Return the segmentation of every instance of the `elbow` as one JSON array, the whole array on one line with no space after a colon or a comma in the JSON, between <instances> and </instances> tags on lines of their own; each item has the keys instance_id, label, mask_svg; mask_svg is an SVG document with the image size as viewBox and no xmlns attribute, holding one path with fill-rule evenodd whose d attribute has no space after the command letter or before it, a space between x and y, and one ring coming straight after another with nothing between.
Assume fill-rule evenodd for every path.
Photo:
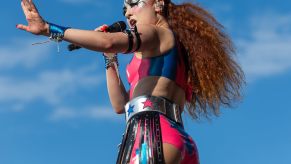
<instances>
[{"instance_id":1,"label":"elbow","mask_svg":"<svg viewBox=\"0 0 291 164\"><path fill-rule=\"evenodd\" d=\"M125 112L124 107L114 107L114 110L116 114L123 114Z\"/></svg>"},{"instance_id":2,"label":"elbow","mask_svg":"<svg viewBox=\"0 0 291 164\"><path fill-rule=\"evenodd\" d=\"M113 46L112 42L108 41L104 44L104 52L111 52L113 48Z\"/></svg>"},{"instance_id":3,"label":"elbow","mask_svg":"<svg viewBox=\"0 0 291 164\"><path fill-rule=\"evenodd\" d=\"M103 52L108 53L112 52L113 51L113 47L114 47L112 39L104 39L102 46Z\"/></svg>"},{"instance_id":4,"label":"elbow","mask_svg":"<svg viewBox=\"0 0 291 164\"><path fill-rule=\"evenodd\" d=\"M114 103L116 104L112 104L112 106L116 114L123 114L125 112L125 108L123 104L124 103Z\"/></svg>"}]
</instances>

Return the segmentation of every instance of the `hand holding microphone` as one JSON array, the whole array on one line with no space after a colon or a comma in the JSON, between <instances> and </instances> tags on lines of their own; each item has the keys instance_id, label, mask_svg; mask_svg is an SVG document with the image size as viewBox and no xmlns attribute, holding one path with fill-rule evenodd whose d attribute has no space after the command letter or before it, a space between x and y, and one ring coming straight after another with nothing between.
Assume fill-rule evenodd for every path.
<instances>
[{"instance_id":1,"label":"hand holding microphone","mask_svg":"<svg viewBox=\"0 0 291 164\"><path fill-rule=\"evenodd\" d=\"M101 28L99 28L95 29L95 31L110 32L108 33L120 32L124 31L126 29L126 25L124 21L119 21L117 22L116 22L109 26L103 25L105 26L101 26ZM68 50L71 51L76 50L81 48L83 48L79 46L74 44L69 44L68 46Z\"/></svg>"}]
</instances>

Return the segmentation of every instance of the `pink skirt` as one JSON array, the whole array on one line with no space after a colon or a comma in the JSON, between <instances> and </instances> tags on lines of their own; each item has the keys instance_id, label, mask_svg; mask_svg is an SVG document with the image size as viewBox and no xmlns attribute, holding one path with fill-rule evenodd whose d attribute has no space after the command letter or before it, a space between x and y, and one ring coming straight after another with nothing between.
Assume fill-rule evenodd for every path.
<instances>
[{"instance_id":1,"label":"pink skirt","mask_svg":"<svg viewBox=\"0 0 291 164\"><path fill-rule=\"evenodd\" d=\"M128 121L126 131L123 137L122 143L119 152L117 162L119 164L133 164L137 163L146 164L161 164L165 163L164 161L163 148L163 143L171 144L179 150L180 150L182 158L180 162L182 164L199 164L199 160L197 148L192 138L185 131L182 125L176 122L169 119L163 114L159 112L153 111L145 111L147 112L142 112L134 116Z\"/></svg>"}]
</instances>

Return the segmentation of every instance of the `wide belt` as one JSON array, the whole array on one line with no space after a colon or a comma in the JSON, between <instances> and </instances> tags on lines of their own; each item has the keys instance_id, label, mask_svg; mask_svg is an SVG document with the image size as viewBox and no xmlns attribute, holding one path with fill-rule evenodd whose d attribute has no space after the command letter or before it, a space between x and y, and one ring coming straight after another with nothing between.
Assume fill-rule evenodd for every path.
<instances>
[{"instance_id":1,"label":"wide belt","mask_svg":"<svg viewBox=\"0 0 291 164\"><path fill-rule=\"evenodd\" d=\"M175 121L180 124L183 125L181 114L181 110L177 104L175 104L164 98L160 97L144 95L143 96L139 96L134 98L131 100L125 105L126 119L127 122L134 116L139 113L147 111L156 111L161 113L165 115L172 120Z\"/></svg>"}]
</instances>

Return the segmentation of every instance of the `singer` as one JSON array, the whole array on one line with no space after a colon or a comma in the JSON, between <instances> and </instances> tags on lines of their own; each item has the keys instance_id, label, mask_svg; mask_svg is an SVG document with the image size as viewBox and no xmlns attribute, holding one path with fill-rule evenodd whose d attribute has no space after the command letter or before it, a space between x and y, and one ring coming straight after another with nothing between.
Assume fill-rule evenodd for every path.
<instances>
[{"instance_id":1,"label":"singer","mask_svg":"<svg viewBox=\"0 0 291 164\"><path fill-rule=\"evenodd\" d=\"M231 107L231 104L241 98L241 90L244 84L244 75L240 67L235 61L233 57L235 53L231 39L224 33L223 26L208 12L196 4L189 3L175 4L169 0L125 0L123 8L125 16L131 29L118 32L100 32L83 30L66 27L47 22L41 17L32 0L21 0L21 4L28 23L28 25L18 24L16 28L38 35L44 35L57 42L66 41L84 48L104 53L108 93L113 107L118 114L124 113L126 117L126 130L122 140L117 159L117 163L168 164L199 164L198 152L194 141L185 131L181 114L186 110L189 115L195 119L219 115L220 106ZM117 53L133 54L133 58L127 67L127 78L130 85L128 93L118 75L118 66Z\"/></svg>"}]
</instances>

